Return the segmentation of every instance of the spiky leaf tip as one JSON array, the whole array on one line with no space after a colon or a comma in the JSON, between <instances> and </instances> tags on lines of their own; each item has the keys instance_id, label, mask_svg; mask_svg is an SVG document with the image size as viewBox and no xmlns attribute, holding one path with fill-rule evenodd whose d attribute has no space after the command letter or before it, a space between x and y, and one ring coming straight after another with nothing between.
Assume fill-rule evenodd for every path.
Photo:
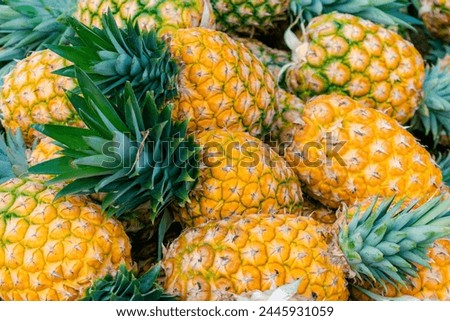
<instances>
[{"instance_id":1,"label":"spiky leaf tip","mask_svg":"<svg viewBox=\"0 0 450 321\"><path fill-rule=\"evenodd\" d=\"M434 142L435 146L439 143L441 133L444 133L450 137L450 70L448 66L443 68L439 59L437 64L432 66L427 67L425 79L423 86L424 99L422 103L411 121L411 129L422 131L427 135L431 134Z\"/></svg>"},{"instance_id":2,"label":"spiky leaf tip","mask_svg":"<svg viewBox=\"0 0 450 321\"><path fill-rule=\"evenodd\" d=\"M130 83L125 84L124 94L117 98L108 99L83 70L76 68L76 77L80 87L81 95L71 92L68 96L87 128L76 128L54 125L33 125L35 129L52 138L62 147L62 157L47 161L29 168L31 173L46 173L55 176L48 184L64 181L69 182L56 196L61 197L69 194L102 192L106 194L102 204L103 209L110 215L118 217L149 201L150 207L150 218L153 222L166 206L173 201L181 204L188 201L188 194L195 185L199 174L199 153L200 147L196 144L192 135L187 136L187 119L182 122L172 121L172 105L165 105L160 109L156 106L152 93L148 92L143 101L139 102Z\"/></svg>"},{"instance_id":3,"label":"spiky leaf tip","mask_svg":"<svg viewBox=\"0 0 450 321\"><path fill-rule=\"evenodd\" d=\"M45 49L47 45L63 43L71 32L70 27L64 23L64 17L70 16L75 10L77 2L76 0L6 0L0 6L0 83L5 75L8 73L17 60L23 59L29 52Z\"/></svg>"},{"instance_id":4,"label":"spiky leaf tip","mask_svg":"<svg viewBox=\"0 0 450 321\"><path fill-rule=\"evenodd\" d=\"M141 31L137 23L133 24L129 19L123 28L119 28L110 10L101 18L101 28L89 27L80 22L72 17L65 19L75 32L75 36L68 38L69 45L49 46L49 49L73 63L73 65L54 72L61 75L76 77L74 68L80 68L88 74L105 95L112 95L116 93L123 93L126 81L130 83L139 101L144 100L147 92L152 92L157 106L162 106L168 101L177 96L176 78L178 74L178 66L172 56L166 43L158 37L155 30Z\"/></svg>"},{"instance_id":5,"label":"spiky leaf tip","mask_svg":"<svg viewBox=\"0 0 450 321\"><path fill-rule=\"evenodd\" d=\"M417 275L417 265L428 266L427 251L435 240L450 236L450 199L443 200L440 196L432 199L414 210L414 203L401 210L402 201L394 202L394 198L384 199L379 205L375 206L378 200L374 199L372 204L364 211L358 210L351 220L340 229L338 237L340 246L352 270L362 279L370 283L377 283L385 286L388 282L396 287L400 285L404 286L409 282L409 278Z\"/></svg>"},{"instance_id":6,"label":"spiky leaf tip","mask_svg":"<svg viewBox=\"0 0 450 321\"><path fill-rule=\"evenodd\" d=\"M318 16L336 11L342 13L351 14L373 22L387 26L402 26L410 29L414 29L413 24L422 24L421 20L407 14L406 8L409 4L409 0L388 0L384 1L370 0L360 1L362 0L331 0L327 1L319 0L292 0L290 3L291 14L295 17L301 16L305 21L309 21Z\"/></svg>"},{"instance_id":7,"label":"spiky leaf tip","mask_svg":"<svg viewBox=\"0 0 450 321\"><path fill-rule=\"evenodd\" d=\"M17 178L21 177L27 173L28 169L28 165L26 155L26 146L21 132L22 131L18 130L14 132L8 131L0 134L0 184L8 180L13 178Z\"/></svg>"},{"instance_id":8,"label":"spiky leaf tip","mask_svg":"<svg viewBox=\"0 0 450 321\"><path fill-rule=\"evenodd\" d=\"M450 186L450 152L446 153L448 154L439 154L436 160L436 161L438 165L441 170L443 178L443 182L448 186Z\"/></svg>"},{"instance_id":9,"label":"spiky leaf tip","mask_svg":"<svg viewBox=\"0 0 450 321\"><path fill-rule=\"evenodd\" d=\"M163 288L156 282L160 272L160 265L159 263L155 265L142 275L138 277L124 265L120 266L116 274L113 276L109 274L101 279L96 280L92 286L86 290L85 295L82 301L174 301L178 298L164 292Z\"/></svg>"}]
</instances>

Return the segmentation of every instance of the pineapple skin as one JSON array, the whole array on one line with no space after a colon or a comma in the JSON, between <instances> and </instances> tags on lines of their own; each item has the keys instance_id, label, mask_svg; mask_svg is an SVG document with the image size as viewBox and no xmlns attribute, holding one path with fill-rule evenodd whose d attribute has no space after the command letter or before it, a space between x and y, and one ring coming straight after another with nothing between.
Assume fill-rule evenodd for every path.
<instances>
[{"instance_id":1,"label":"pineapple skin","mask_svg":"<svg viewBox=\"0 0 450 321\"><path fill-rule=\"evenodd\" d=\"M46 187L40 179L30 177L26 179L12 179L0 185L0 296L2 300L77 300L83 297L86 289L92 285L95 280L109 274L114 275L121 263L131 267L130 243L120 222L112 218L108 219L101 211L100 206L88 201L85 196L72 196L54 200L59 187L53 186Z\"/></svg>"},{"instance_id":2,"label":"pineapple skin","mask_svg":"<svg viewBox=\"0 0 450 321\"><path fill-rule=\"evenodd\" d=\"M58 153L62 148L54 144L54 140L48 137L44 137L39 140L35 146L29 150L29 155L27 159L29 166L33 166L45 161L61 156Z\"/></svg>"},{"instance_id":3,"label":"pineapple skin","mask_svg":"<svg viewBox=\"0 0 450 321\"><path fill-rule=\"evenodd\" d=\"M291 56L289 52L284 50L272 48L266 45L260 41L255 39L249 38L235 38L235 40L241 43L246 47L264 64L274 77L274 79L278 79L279 74L282 67L287 64L291 62Z\"/></svg>"},{"instance_id":4,"label":"pineapple skin","mask_svg":"<svg viewBox=\"0 0 450 321\"><path fill-rule=\"evenodd\" d=\"M371 22L349 14L331 13L314 18L306 29L305 44L297 48L295 63L286 72L283 86L304 100L320 94L339 93L349 96L360 101L364 106L380 110L403 124L412 118L422 99L422 88L425 75L424 61L420 54L413 45L394 32Z\"/></svg>"},{"instance_id":5,"label":"pineapple skin","mask_svg":"<svg viewBox=\"0 0 450 321\"><path fill-rule=\"evenodd\" d=\"M426 28L431 34L433 36L447 43L450 43L450 0L420 0L421 6L419 10L419 14Z\"/></svg>"},{"instance_id":6,"label":"pineapple skin","mask_svg":"<svg viewBox=\"0 0 450 321\"><path fill-rule=\"evenodd\" d=\"M249 214L242 216L231 216L225 219L210 222L195 228L186 229L170 246L162 262L166 277L164 288L169 293L180 295L182 300L217 300L230 293L237 294L258 290L267 291L301 278L297 293L306 299L317 300L348 300L348 293L343 268L336 261L332 261L331 249L324 236L325 229L321 224L310 218L289 214L270 215L266 214Z\"/></svg>"},{"instance_id":7,"label":"pineapple skin","mask_svg":"<svg viewBox=\"0 0 450 321\"><path fill-rule=\"evenodd\" d=\"M283 141L285 159L293 167L303 184L302 190L312 197L330 208L337 208L343 203L350 205L357 201L376 195L383 197L397 196L404 197L409 201L419 199L421 204L431 196L439 194L439 190L442 180L442 173L431 156L415 139L410 133L393 119L374 109L364 107L361 103L346 96L333 94L319 96L312 99L305 105L302 117L304 125L294 125L287 122L281 132L288 131L289 135L280 134L280 137L292 137L290 141Z\"/></svg>"},{"instance_id":8,"label":"pineapple skin","mask_svg":"<svg viewBox=\"0 0 450 321\"><path fill-rule=\"evenodd\" d=\"M237 42L224 33L203 28L178 29L172 36L169 43L171 53L178 62L180 67L178 78L179 97L175 104L173 112L175 120L191 119L188 126L188 132L195 132L219 128L225 128L232 131L245 131L255 136L263 136L270 128L276 110L275 93L276 84L273 77L263 64L243 45Z\"/></svg>"},{"instance_id":9,"label":"pineapple skin","mask_svg":"<svg viewBox=\"0 0 450 321\"><path fill-rule=\"evenodd\" d=\"M4 84L0 92L0 113L2 117L2 125L13 132L20 128L23 134L25 141L29 146L36 137L43 137L37 131L31 128L31 124L61 124L82 127L83 123L66 97L65 90L70 90L75 88L75 82L69 78L53 74L52 72L68 65L68 61L49 50L36 51L17 63L10 73L5 76L4 80Z\"/></svg>"},{"instance_id":10,"label":"pineapple skin","mask_svg":"<svg viewBox=\"0 0 450 321\"><path fill-rule=\"evenodd\" d=\"M80 0L77 5L77 9L74 15L81 22L89 26L101 27L101 20L103 15L110 9L118 25L122 27L129 18L133 23L137 23L141 30L156 30L160 36L168 35L180 28L190 28L202 26L209 27L214 27L215 23L215 17L209 0L186 0L182 1L174 0L136 0L132 1L114 0Z\"/></svg>"},{"instance_id":11,"label":"pineapple skin","mask_svg":"<svg viewBox=\"0 0 450 321\"><path fill-rule=\"evenodd\" d=\"M279 212L301 214L303 200L300 182L295 173L287 164L285 160L261 141L244 132L233 132L218 129L204 132L196 137L203 149L201 170L199 180L195 188L190 194L190 201L175 211L181 222L188 226L197 226L209 220L216 220L235 215L254 213L266 213L273 214Z\"/></svg>"},{"instance_id":12,"label":"pineapple skin","mask_svg":"<svg viewBox=\"0 0 450 321\"><path fill-rule=\"evenodd\" d=\"M211 0L211 1L217 21L217 28L228 33L241 33L249 35L255 33L266 33L273 28L276 22L288 20L288 12L290 0L272 0L268 1L254 0L243 1L227 0Z\"/></svg>"}]
</instances>

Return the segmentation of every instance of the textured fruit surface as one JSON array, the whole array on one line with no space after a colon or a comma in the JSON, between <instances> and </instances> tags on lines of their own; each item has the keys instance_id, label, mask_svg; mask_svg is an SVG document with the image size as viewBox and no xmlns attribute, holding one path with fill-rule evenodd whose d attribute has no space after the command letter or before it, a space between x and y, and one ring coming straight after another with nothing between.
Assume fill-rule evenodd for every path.
<instances>
[{"instance_id":1,"label":"textured fruit surface","mask_svg":"<svg viewBox=\"0 0 450 321\"><path fill-rule=\"evenodd\" d=\"M27 160L30 166L36 165L36 164L61 156L57 153L62 149L59 146L55 145L52 139L48 137L43 137L45 138L40 139L38 143L30 150L29 156Z\"/></svg>"},{"instance_id":2,"label":"textured fruit surface","mask_svg":"<svg viewBox=\"0 0 450 321\"><path fill-rule=\"evenodd\" d=\"M75 17L83 23L89 26L101 27L101 20L104 13L110 9L118 25L121 26L129 19L140 26L141 30L157 30L160 36L170 33L179 28L189 28L203 26L214 26L214 16L210 2L203 0L185 0L181 1L175 0L136 0L132 1L112 0L79 0Z\"/></svg>"},{"instance_id":3,"label":"textured fruit surface","mask_svg":"<svg viewBox=\"0 0 450 321\"><path fill-rule=\"evenodd\" d=\"M180 295L182 299L193 300L215 300L228 292L238 294L248 291L273 289L296 279L301 279L297 294L312 300L346 300L348 296L343 268L331 261L332 254L323 234L323 226L310 218L288 214L271 215L265 214L251 214L243 216L232 216L226 219L210 222L195 228L187 229L170 246L163 260L162 265L166 273L165 290L170 293Z\"/></svg>"},{"instance_id":4,"label":"textured fruit surface","mask_svg":"<svg viewBox=\"0 0 450 321\"><path fill-rule=\"evenodd\" d=\"M65 95L65 90L69 90L74 88L75 84L73 80L69 78L52 74L52 72L68 65L68 62L49 50L44 50L33 53L26 58L18 62L11 72L5 76L3 85L0 92L0 114L4 128L14 131L20 128L24 134L24 138L27 144L31 144L33 138L39 133L31 128L31 124L66 124L79 127L83 124Z\"/></svg>"},{"instance_id":5,"label":"textured fruit surface","mask_svg":"<svg viewBox=\"0 0 450 321\"><path fill-rule=\"evenodd\" d=\"M82 196L66 197L55 201L54 197L58 190L57 186L45 187L41 181L30 178L26 179L12 179L0 185L0 297L4 300L76 300L82 298L86 289L97 279L109 274L114 274L121 263L131 266L130 243L121 224L115 219L107 219L101 211L100 206L92 203Z\"/></svg>"},{"instance_id":6,"label":"textured fruit surface","mask_svg":"<svg viewBox=\"0 0 450 321\"><path fill-rule=\"evenodd\" d=\"M197 137L199 144L203 146L201 171L198 184L190 194L190 201L185 206L177 210L183 222L190 226L196 226L209 220L225 218L234 215L239 215L249 213L266 213L273 214L281 212L300 214L302 206L302 197L301 184L293 170L289 168L284 159L259 140L246 133L233 132L221 130L215 130L202 133Z\"/></svg>"},{"instance_id":7,"label":"textured fruit surface","mask_svg":"<svg viewBox=\"0 0 450 321\"><path fill-rule=\"evenodd\" d=\"M254 135L259 135L270 127L275 112L275 82L272 75L258 59L243 45L237 42L224 33L201 28L192 28L190 29L181 29L173 34L170 44L170 49L175 59L179 61L181 68L178 78L179 98L173 112L175 119L184 120L187 116L190 120L189 131L206 130L216 128L226 128L233 131L247 131Z\"/></svg>"},{"instance_id":8,"label":"textured fruit surface","mask_svg":"<svg viewBox=\"0 0 450 321\"><path fill-rule=\"evenodd\" d=\"M288 51L272 48L266 45L260 41L255 39L249 38L234 38L239 42L249 49L267 68L271 72L275 79L277 79L281 68L285 65L291 62L291 56Z\"/></svg>"},{"instance_id":9,"label":"textured fruit surface","mask_svg":"<svg viewBox=\"0 0 450 321\"><path fill-rule=\"evenodd\" d=\"M316 95L330 93L342 93L360 101L364 106L377 109L394 118L401 123L405 123L412 117L422 98L422 87L425 75L423 59L413 45L394 32L386 29L371 22L348 14L331 13L313 19L307 27L303 45L298 48L296 53L295 64L286 71L285 80L285 86L291 92L306 100Z\"/></svg>"},{"instance_id":10,"label":"textured fruit surface","mask_svg":"<svg viewBox=\"0 0 450 321\"><path fill-rule=\"evenodd\" d=\"M408 199L426 199L437 194L442 180L442 174L429 153L420 145L411 134L393 119L374 109L366 108L359 102L345 96L335 94L318 96L308 102L305 106L302 117L304 125L288 125L287 130L293 131L292 140L284 149L286 159L296 172L304 185L302 189L312 197L332 208L337 208L341 202L352 204L356 201L377 195L386 197L395 195Z\"/></svg>"},{"instance_id":11,"label":"textured fruit surface","mask_svg":"<svg viewBox=\"0 0 450 321\"><path fill-rule=\"evenodd\" d=\"M276 95L277 112L274 118L269 136L270 144L278 153L282 153L286 142L291 142L295 131L297 130L297 126L301 126L304 125L302 118L303 109L305 104L300 98L280 88L277 88Z\"/></svg>"},{"instance_id":12,"label":"textured fruit surface","mask_svg":"<svg viewBox=\"0 0 450 321\"><path fill-rule=\"evenodd\" d=\"M290 0L272 0L268 1L254 0L245 1L227 0L211 0L212 5L217 19L217 24L218 28L227 32L239 32L249 34L256 32L266 33L277 21L282 21L287 19L287 12Z\"/></svg>"},{"instance_id":13,"label":"textured fruit surface","mask_svg":"<svg viewBox=\"0 0 450 321\"><path fill-rule=\"evenodd\" d=\"M419 10L419 14L424 23L426 28L433 36L442 40L446 42L446 43L450 43L450 0L420 0L421 6Z\"/></svg>"}]
</instances>

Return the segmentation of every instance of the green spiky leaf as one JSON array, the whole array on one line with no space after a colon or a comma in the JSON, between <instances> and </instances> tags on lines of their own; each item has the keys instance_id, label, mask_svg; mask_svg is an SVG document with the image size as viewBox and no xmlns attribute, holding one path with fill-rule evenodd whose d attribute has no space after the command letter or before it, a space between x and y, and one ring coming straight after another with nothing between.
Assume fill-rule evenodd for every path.
<instances>
[{"instance_id":1,"label":"green spiky leaf","mask_svg":"<svg viewBox=\"0 0 450 321\"><path fill-rule=\"evenodd\" d=\"M26 157L26 146L23 139L23 136L20 130L18 130L14 133L8 132L0 134L0 184L12 178L21 177L26 174L28 169L28 165Z\"/></svg>"},{"instance_id":2,"label":"green spiky leaf","mask_svg":"<svg viewBox=\"0 0 450 321\"><path fill-rule=\"evenodd\" d=\"M130 83L125 84L124 94L118 98L107 99L84 71L75 68L77 79L82 95L70 94L72 103L87 127L83 129L51 125L34 125L35 129L52 138L62 147L62 156L36 165L28 170L32 173L50 174L55 176L48 183L67 181L67 185L58 193L57 198L75 193L107 193L101 207L109 214L118 217L142 204L150 202L150 218L153 222L167 205L173 201L181 204L187 201L189 192L195 185L199 174L198 161L199 146L194 142L193 136L187 136L187 120L180 122L171 121L172 105L165 105L159 110L151 93L147 93L143 101L139 102Z\"/></svg>"},{"instance_id":3,"label":"green spiky leaf","mask_svg":"<svg viewBox=\"0 0 450 321\"><path fill-rule=\"evenodd\" d=\"M317 16L335 11L351 14L386 26L402 26L411 29L415 29L410 25L415 24L423 24L420 20L412 16L408 15L406 9L409 4L408 0L326 0L292 0L290 3L291 14L295 17L301 15L307 22Z\"/></svg>"},{"instance_id":4,"label":"green spiky leaf","mask_svg":"<svg viewBox=\"0 0 450 321\"><path fill-rule=\"evenodd\" d=\"M450 199L444 200L440 197L436 197L419 207L413 210L413 204L401 210L402 201L393 203L394 197L384 200L376 207L377 198L366 211L362 213L358 210L349 223L343 226L339 232L339 244L346 257L351 269L357 273L363 280L382 284L405 285L409 282L408 277L417 275L416 264L428 266L427 250L435 240L450 236Z\"/></svg>"},{"instance_id":5,"label":"green spiky leaf","mask_svg":"<svg viewBox=\"0 0 450 321\"><path fill-rule=\"evenodd\" d=\"M70 17L66 19L75 32L75 36L68 38L69 45L48 46L52 51L75 64L55 72L61 75L75 77L75 67L79 68L85 71L105 96L124 92L126 82L130 83L138 100L143 102L147 92L152 92L157 106L159 107L177 95L176 78L178 71L178 65L172 58L167 45L164 41L158 38L155 31L145 32L140 31L137 24L133 26L131 22L127 22L124 28L120 30L111 12L102 16L102 28L89 27Z\"/></svg>"},{"instance_id":6,"label":"green spiky leaf","mask_svg":"<svg viewBox=\"0 0 450 321\"><path fill-rule=\"evenodd\" d=\"M436 146L439 142L440 136L443 133L450 136L450 67L442 68L439 60L436 65L427 67L425 80L423 85L424 99L421 105L411 121L411 129L423 131L427 135L430 133Z\"/></svg>"},{"instance_id":7,"label":"green spiky leaf","mask_svg":"<svg viewBox=\"0 0 450 321\"><path fill-rule=\"evenodd\" d=\"M46 45L63 43L71 32L68 24L64 23L64 17L71 15L75 11L77 0L6 0L0 6L0 83L5 75L8 73L17 60L23 59L29 52L45 49Z\"/></svg>"},{"instance_id":8,"label":"green spiky leaf","mask_svg":"<svg viewBox=\"0 0 450 321\"><path fill-rule=\"evenodd\" d=\"M82 301L173 301L178 299L175 296L165 293L161 286L156 282L160 272L160 264L156 264L145 273L137 278L134 273L128 270L125 265L121 265L115 276L108 275L101 279L96 280L92 286L86 290L85 295Z\"/></svg>"},{"instance_id":9,"label":"green spiky leaf","mask_svg":"<svg viewBox=\"0 0 450 321\"><path fill-rule=\"evenodd\" d=\"M444 181L447 186L450 186L450 153L445 154L447 155L441 154L439 154L436 160L436 161L438 165L441 170L443 178L442 180Z\"/></svg>"}]
</instances>

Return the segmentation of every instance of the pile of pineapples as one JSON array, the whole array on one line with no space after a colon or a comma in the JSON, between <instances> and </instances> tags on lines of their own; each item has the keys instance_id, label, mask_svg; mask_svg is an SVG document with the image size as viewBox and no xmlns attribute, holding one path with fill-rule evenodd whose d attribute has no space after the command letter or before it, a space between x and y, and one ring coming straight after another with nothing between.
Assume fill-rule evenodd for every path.
<instances>
[{"instance_id":1,"label":"pile of pineapples","mask_svg":"<svg viewBox=\"0 0 450 321\"><path fill-rule=\"evenodd\" d=\"M405 299L450 300L450 4L448 0L397 0L375 1L339 0L281 0L277 1L187 0L122 1L114 0L2 0L0 8L0 300L244 300L250 298L268 298L276 288L296 284L288 300L328 300Z\"/></svg>"}]
</instances>

